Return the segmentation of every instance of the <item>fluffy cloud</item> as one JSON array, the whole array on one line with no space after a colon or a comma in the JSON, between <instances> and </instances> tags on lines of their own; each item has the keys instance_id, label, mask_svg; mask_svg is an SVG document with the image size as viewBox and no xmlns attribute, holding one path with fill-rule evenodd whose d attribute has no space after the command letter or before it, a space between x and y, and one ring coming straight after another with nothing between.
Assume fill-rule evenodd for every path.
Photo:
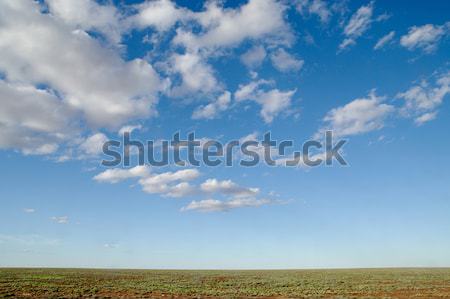
<instances>
[{"instance_id":1,"label":"fluffy cloud","mask_svg":"<svg viewBox=\"0 0 450 299\"><path fill-rule=\"evenodd\" d=\"M212 56L221 56L229 48L235 47L248 40L255 41L261 40L268 44L289 44L292 38L289 28L284 19L285 5L279 1L273 0L252 0L236 8L223 8L218 1L207 2L203 11L197 12L185 12L179 19L182 25L176 31L176 35L172 41L173 45L185 48L184 54L173 54L169 69L171 73L180 75L182 83L172 89L170 95L176 97L202 92L209 97L214 96L222 89L221 85L215 77L213 68L208 63L208 59ZM265 53L264 48L256 47L255 52L244 54L242 61L250 67L255 67L264 59ZM194 30L192 24L196 24L203 30ZM179 7L174 9L179 13Z\"/></svg>"},{"instance_id":2,"label":"fluffy cloud","mask_svg":"<svg viewBox=\"0 0 450 299\"><path fill-rule=\"evenodd\" d=\"M145 177L150 175L150 169L146 166L137 166L132 168L126 169L122 169L116 168L112 169L108 169L93 177L93 179L99 182L116 183L127 179L134 178L140 178Z\"/></svg>"},{"instance_id":3,"label":"fluffy cloud","mask_svg":"<svg viewBox=\"0 0 450 299\"><path fill-rule=\"evenodd\" d=\"M347 24L344 29L344 34L346 37L339 46L339 50L343 50L356 43L356 39L360 37L362 34L368 30L372 22L373 8L373 2L366 5L359 8L352 16Z\"/></svg>"},{"instance_id":4,"label":"fluffy cloud","mask_svg":"<svg viewBox=\"0 0 450 299\"><path fill-rule=\"evenodd\" d=\"M392 41L395 35L395 31L392 31L390 32L378 40L374 47L374 50L378 50L382 48Z\"/></svg>"},{"instance_id":5,"label":"fluffy cloud","mask_svg":"<svg viewBox=\"0 0 450 299\"><path fill-rule=\"evenodd\" d=\"M147 1L140 4L136 6L138 13L127 20L131 23L131 25L139 28L152 27L156 28L159 31L166 31L176 24L177 21L184 19L191 16L190 12L184 9L177 7L175 3L169 0L157 0L153 1Z\"/></svg>"},{"instance_id":6,"label":"fluffy cloud","mask_svg":"<svg viewBox=\"0 0 450 299\"><path fill-rule=\"evenodd\" d=\"M376 96L374 90L365 98L359 98L341 107L336 108L327 113L324 119L326 125L316 134L316 138L320 138L323 132L327 130L332 130L335 137L340 137L360 134L380 129L384 126L384 122L387 116L394 111L394 107L383 103L384 98Z\"/></svg>"},{"instance_id":7,"label":"fluffy cloud","mask_svg":"<svg viewBox=\"0 0 450 299\"><path fill-rule=\"evenodd\" d=\"M173 54L171 61L171 69L172 71L180 74L182 79L182 84L174 87L171 92L171 95L176 97L183 96L197 92L210 93L218 90L219 86L218 82L214 75L214 69L203 60L202 56L197 53L190 53L188 52L184 54Z\"/></svg>"},{"instance_id":8,"label":"fluffy cloud","mask_svg":"<svg viewBox=\"0 0 450 299\"><path fill-rule=\"evenodd\" d=\"M50 154L57 150L58 144L66 139L74 130L70 125L69 120L73 111L66 105L53 93L47 90L38 89L33 86L24 84L12 84L0 79L0 97L2 100L2 106L0 110L0 148L8 148L19 149L26 154Z\"/></svg>"},{"instance_id":9,"label":"fluffy cloud","mask_svg":"<svg viewBox=\"0 0 450 299\"><path fill-rule=\"evenodd\" d=\"M241 56L240 58L243 64L252 69L257 67L262 63L265 58L267 54L263 46L259 45L261 46L255 46L250 49L242 55Z\"/></svg>"},{"instance_id":10,"label":"fluffy cloud","mask_svg":"<svg viewBox=\"0 0 450 299\"><path fill-rule=\"evenodd\" d=\"M76 29L81 29L85 31L90 30L94 30L100 32L111 41L115 43L120 42L122 33L124 27L120 21L121 17L115 6L111 4L100 5L95 0L46 0L50 13Z\"/></svg>"},{"instance_id":11,"label":"fluffy cloud","mask_svg":"<svg viewBox=\"0 0 450 299\"><path fill-rule=\"evenodd\" d=\"M206 4L206 10L195 14L194 18L204 29L203 33L197 34L190 31L182 30L177 30L177 35L174 39L175 44L181 44L191 50L206 49L213 49L219 47L224 47L235 46L247 39L251 39L255 40L263 37L272 38L279 42L287 42L290 37L289 33L289 29L284 20L284 12L286 8L281 2L273 0L251 0L237 9L224 9L218 5L218 2L213 1Z\"/></svg>"},{"instance_id":12,"label":"fluffy cloud","mask_svg":"<svg viewBox=\"0 0 450 299\"><path fill-rule=\"evenodd\" d=\"M186 182L196 179L200 174L198 170L194 169L185 169L174 172L167 172L146 177L139 180L139 183L142 187L145 192L153 194L160 194L164 196L173 197L180 197L190 195L194 190L192 186Z\"/></svg>"},{"instance_id":13,"label":"fluffy cloud","mask_svg":"<svg viewBox=\"0 0 450 299\"><path fill-rule=\"evenodd\" d=\"M450 26L450 22L440 26L438 25L428 24L421 26L414 26L410 28L407 34L402 36L400 40L400 44L404 47L410 50L420 49L427 53L430 53L436 50L440 40L448 33Z\"/></svg>"},{"instance_id":14,"label":"fluffy cloud","mask_svg":"<svg viewBox=\"0 0 450 299\"><path fill-rule=\"evenodd\" d=\"M88 137L80 144L79 148L83 153L84 154L90 156L94 156L98 155L102 153L103 146L108 140L107 136L105 134L101 133L97 133Z\"/></svg>"},{"instance_id":15,"label":"fluffy cloud","mask_svg":"<svg viewBox=\"0 0 450 299\"><path fill-rule=\"evenodd\" d=\"M32 85L45 83L49 89L54 90L62 97L64 103L83 114L89 125L94 126L116 127L131 118L149 116L155 113L154 109L157 99L155 95L160 88L160 81L158 76L150 64L143 60L137 59L126 62L115 51L103 47L99 41L91 37L82 30L75 30L60 19L41 12L38 3L26 0L7 0L0 3L0 67L9 82L20 82Z\"/></svg>"},{"instance_id":16,"label":"fluffy cloud","mask_svg":"<svg viewBox=\"0 0 450 299\"><path fill-rule=\"evenodd\" d=\"M231 102L231 93L227 91L222 94L222 95L218 97L216 101L210 103L204 106L201 106L194 111L192 117L194 119L212 119L218 116L219 113L223 111L227 110Z\"/></svg>"},{"instance_id":17,"label":"fluffy cloud","mask_svg":"<svg viewBox=\"0 0 450 299\"><path fill-rule=\"evenodd\" d=\"M190 182L200 177L200 172L195 169L187 169L179 170L174 172L152 173L147 166L137 166L129 169L108 169L96 175L93 179L99 182L115 183L132 178L139 178L138 182L141 186L144 192L152 194L158 194L164 197L172 197L177 198L191 196L210 196L214 194L219 196L232 197L226 201L213 200L214 202L213 207L206 207L211 205L210 200L193 201L186 207L181 210L219 211L245 207L258 206L270 203L273 200L256 198L259 193L259 189L243 187L230 180L218 180L213 178L209 179L198 185L192 184Z\"/></svg>"},{"instance_id":18,"label":"fluffy cloud","mask_svg":"<svg viewBox=\"0 0 450 299\"><path fill-rule=\"evenodd\" d=\"M450 71L437 79L434 85L430 85L428 82L424 81L417 85L413 86L406 91L398 94L396 98L400 98L405 101L404 105L400 110L403 116L415 118L415 123L419 125L432 120L437 116L437 109L442 103L444 99L450 92Z\"/></svg>"},{"instance_id":19,"label":"fluffy cloud","mask_svg":"<svg viewBox=\"0 0 450 299\"><path fill-rule=\"evenodd\" d=\"M223 201L212 199L208 199L197 201L194 200L185 207L182 208L181 211L189 211L194 210L202 212L227 211L238 208L249 207L258 207L264 205L271 204L272 202L271 200L267 199L243 198L234 198L234 199Z\"/></svg>"},{"instance_id":20,"label":"fluffy cloud","mask_svg":"<svg viewBox=\"0 0 450 299\"><path fill-rule=\"evenodd\" d=\"M262 87L272 84L270 81L262 80L253 81L246 85L239 85L239 89L235 92L234 96L237 101L251 100L261 105L262 107L260 114L266 123L271 123L275 117L283 111L287 110L290 106L292 97L295 94L296 90L285 91L281 91L277 89L266 90Z\"/></svg>"},{"instance_id":21,"label":"fluffy cloud","mask_svg":"<svg viewBox=\"0 0 450 299\"><path fill-rule=\"evenodd\" d=\"M270 57L273 64L275 68L282 72L297 71L299 71L302 67L305 61L297 59L283 49L279 48L273 53L272 53Z\"/></svg>"}]
</instances>

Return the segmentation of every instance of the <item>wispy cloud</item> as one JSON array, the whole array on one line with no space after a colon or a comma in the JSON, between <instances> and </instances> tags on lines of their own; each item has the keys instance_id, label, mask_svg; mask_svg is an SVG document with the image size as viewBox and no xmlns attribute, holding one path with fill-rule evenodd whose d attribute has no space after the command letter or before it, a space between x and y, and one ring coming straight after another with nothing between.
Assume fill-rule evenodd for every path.
<instances>
[{"instance_id":1,"label":"wispy cloud","mask_svg":"<svg viewBox=\"0 0 450 299\"><path fill-rule=\"evenodd\" d=\"M392 42L395 36L395 31L392 31L390 32L384 36L380 38L377 42L374 47L374 50L378 50L384 47L390 43L391 42Z\"/></svg>"},{"instance_id":2,"label":"wispy cloud","mask_svg":"<svg viewBox=\"0 0 450 299\"><path fill-rule=\"evenodd\" d=\"M442 103L444 99L450 92L450 72L438 75L433 85L424 80L417 84L412 86L407 90L398 94L397 93L397 98L404 100L404 104L400 110L401 114L406 117L410 117L414 118L416 124L421 125L436 118L438 108Z\"/></svg>"},{"instance_id":3,"label":"wispy cloud","mask_svg":"<svg viewBox=\"0 0 450 299\"><path fill-rule=\"evenodd\" d=\"M49 218L53 221L59 224L66 224L70 221L69 220L68 216L52 216L54 217Z\"/></svg>"},{"instance_id":4,"label":"wispy cloud","mask_svg":"<svg viewBox=\"0 0 450 299\"><path fill-rule=\"evenodd\" d=\"M422 50L426 53L431 53L436 50L441 39L449 32L450 28L450 22L443 25L438 25L428 24L421 26L414 26L409 29L408 33L402 36L400 40L401 45L409 50L413 50L418 49Z\"/></svg>"},{"instance_id":5,"label":"wispy cloud","mask_svg":"<svg viewBox=\"0 0 450 299\"><path fill-rule=\"evenodd\" d=\"M343 50L355 44L357 39L365 33L369 29L372 22L373 22L372 18L374 5L374 2L371 2L368 4L360 7L352 16L348 22L344 29L344 34L346 37L339 46L339 50Z\"/></svg>"},{"instance_id":6,"label":"wispy cloud","mask_svg":"<svg viewBox=\"0 0 450 299\"><path fill-rule=\"evenodd\" d=\"M258 207L269 204L273 203L274 201L267 199L243 198L233 198L235 199L221 201L221 200L212 199L208 199L197 201L194 200L185 207L182 208L181 211L194 211L207 212L228 211L234 209L246 207Z\"/></svg>"}]
</instances>

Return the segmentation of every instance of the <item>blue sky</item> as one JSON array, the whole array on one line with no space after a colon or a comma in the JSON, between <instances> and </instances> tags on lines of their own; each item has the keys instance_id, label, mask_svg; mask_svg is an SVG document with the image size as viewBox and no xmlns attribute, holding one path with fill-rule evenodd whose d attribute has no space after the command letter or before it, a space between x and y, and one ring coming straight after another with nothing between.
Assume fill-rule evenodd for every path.
<instances>
[{"instance_id":1,"label":"blue sky","mask_svg":"<svg viewBox=\"0 0 450 299\"><path fill-rule=\"evenodd\" d=\"M450 75L449 65L450 3L443 1L364 1L328 2L317 0L280 1L264 0L209 2L176 1L109 1L7 0L0 3L0 162L0 266L167 268L306 268L412 266L450 266L450 200L448 147ZM297 146L313 137L319 138L324 130L332 130L336 137L348 139L343 152L349 166L292 167L259 165L255 167L135 166L110 169L101 166L101 146L107 139L120 139L121 132L131 131L133 138L141 141L168 139L178 130L184 137L193 130L201 140L216 139L225 142L233 139L260 138L269 131L276 140L293 140Z\"/></svg>"}]
</instances>

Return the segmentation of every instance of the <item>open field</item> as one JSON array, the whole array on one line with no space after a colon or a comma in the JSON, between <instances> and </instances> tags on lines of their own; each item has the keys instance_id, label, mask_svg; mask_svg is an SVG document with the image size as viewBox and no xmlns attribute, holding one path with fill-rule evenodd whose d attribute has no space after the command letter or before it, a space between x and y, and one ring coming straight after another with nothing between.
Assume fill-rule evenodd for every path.
<instances>
[{"instance_id":1,"label":"open field","mask_svg":"<svg viewBox=\"0 0 450 299\"><path fill-rule=\"evenodd\" d=\"M98 298L253 298L450 298L450 268L437 268L435 269L370 269L324 270L231 271L133 270L53 269L0 269L0 297L25 298L77 298L81 297Z\"/></svg>"}]
</instances>

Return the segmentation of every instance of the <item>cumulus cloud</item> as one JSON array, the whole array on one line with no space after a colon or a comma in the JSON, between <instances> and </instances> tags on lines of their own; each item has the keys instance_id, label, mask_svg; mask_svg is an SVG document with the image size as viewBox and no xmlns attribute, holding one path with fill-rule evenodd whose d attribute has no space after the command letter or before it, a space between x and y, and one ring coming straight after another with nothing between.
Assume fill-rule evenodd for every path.
<instances>
[{"instance_id":1,"label":"cumulus cloud","mask_svg":"<svg viewBox=\"0 0 450 299\"><path fill-rule=\"evenodd\" d=\"M192 16L188 10L181 8L177 7L175 3L169 0L156 0L154 1L146 1L142 3L135 6L135 7L138 12L127 20L133 26L139 28L153 27L160 31L166 31L175 25L179 21L188 18Z\"/></svg>"},{"instance_id":2,"label":"cumulus cloud","mask_svg":"<svg viewBox=\"0 0 450 299\"><path fill-rule=\"evenodd\" d=\"M395 35L395 31L392 31L382 37L378 40L374 47L374 50L378 50L382 48L388 44L393 40Z\"/></svg>"},{"instance_id":3,"label":"cumulus cloud","mask_svg":"<svg viewBox=\"0 0 450 299\"><path fill-rule=\"evenodd\" d=\"M284 12L286 8L281 2L273 0L250 0L249 2L235 9L223 9L216 1L212 1L207 4L205 10L195 14L195 19L205 30L198 34L185 30L178 30L177 35L174 39L174 43L183 45L189 49L193 50L204 49L213 49L219 47L226 47L235 46L247 39L251 39L255 40L263 37L272 38L279 42L287 42L290 37L289 32L289 28L284 20Z\"/></svg>"},{"instance_id":4,"label":"cumulus cloud","mask_svg":"<svg viewBox=\"0 0 450 299\"><path fill-rule=\"evenodd\" d=\"M49 154L55 152L58 148L58 144L67 139L75 130L70 124L70 118L74 112L66 105L53 93L47 90L38 89L33 86L26 84L10 83L0 79L0 97L2 100L2 106L0 110L0 148L13 149L18 149L27 154Z\"/></svg>"},{"instance_id":5,"label":"cumulus cloud","mask_svg":"<svg viewBox=\"0 0 450 299\"><path fill-rule=\"evenodd\" d=\"M369 29L372 22L373 8L373 1L368 4L360 7L351 17L344 29L344 34L346 37L339 46L339 50L343 50L355 44L357 39L365 33Z\"/></svg>"},{"instance_id":6,"label":"cumulus cloud","mask_svg":"<svg viewBox=\"0 0 450 299\"><path fill-rule=\"evenodd\" d=\"M251 69L260 66L267 54L266 51L263 46L259 45L261 46L255 46L251 48L240 57L241 60L244 65Z\"/></svg>"},{"instance_id":7,"label":"cumulus cloud","mask_svg":"<svg viewBox=\"0 0 450 299\"><path fill-rule=\"evenodd\" d=\"M203 212L207 212L228 211L234 209L246 207L258 207L264 205L270 204L273 202L268 199L244 198L234 198L232 199L223 201L214 199L208 199L196 201L195 200L191 202L186 206L181 209L181 211L194 211L192 210Z\"/></svg>"},{"instance_id":8,"label":"cumulus cloud","mask_svg":"<svg viewBox=\"0 0 450 299\"><path fill-rule=\"evenodd\" d=\"M172 45L176 47L180 46L185 49L184 54L174 53L168 67L171 74L179 74L181 78L181 84L176 86L171 90L170 95L174 97L184 96L200 92L208 96L214 95L223 90L219 81L215 76L213 67L207 63L210 56L220 56L227 53L227 49L239 46L243 41L262 41L266 44L290 44L292 37L289 27L284 19L285 5L279 1L273 0L251 0L236 8L225 8L217 1L207 2L203 10L198 12L187 11L177 18L182 25L176 29L176 34L172 41ZM253 48L254 52L245 53L242 58L244 63L250 67L255 67L264 59L265 51L262 47ZM196 31L192 28L202 28ZM179 8L173 7L178 12Z\"/></svg>"},{"instance_id":9,"label":"cumulus cloud","mask_svg":"<svg viewBox=\"0 0 450 299\"><path fill-rule=\"evenodd\" d=\"M282 48L279 48L273 53L270 56L273 66L281 72L298 71L303 67L304 61L296 58L287 52Z\"/></svg>"},{"instance_id":10,"label":"cumulus cloud","mask_svg":"<svg viewBox=\"0 0 450 299\"><path fill-rule=\"evenodd\" d=\"M79 148L83 153L84 154L90 156L95 156L101 154L102 152L103 145L108 141L108 139L106 135L102 133L97 133L88 137L80 144Z\"/></svg>"},{"instance_id":11,"label":"cumulus cloud","mask_svg":"<svg viewBox=\"0 0 450 299\"><path fill-rule=\"evenodd\" d=\"M121 36L124 30L124 26L121 23L121 16L116 7L111 4L105 4L101 5L93 0L46 0L50 13L76 29L81 29L85 31L90 30L94 30L101 33L112 42L117 43L121 42Z\"/></svg>"},{"instance_id":12,"label":"cumulus cloud","mask_svg":"<svg viewBox=\"0 0 450 299\"><path fill-rule=\"evenodd\" d=\"M211 119L216 118L219 114L219 113L224 111L227 110L231 102L231 93L228 91L226 91L214 101L204 106L201 106L196 109L193 113L192 118L195 119Z\"/></svg>"},{"instance_id":13,"label":"cumulus cloud","mask_svg":"<svg viewBox=\"0 0 450 299\"><path fill-rule=\"evenodd\" d=\"M371 91L367 97L356 99L349 103L341 107L335 108L328 112L323 121L326 123L322 129L316 134L316 138L320 138L323 132L327 130L332 130L335 137L341 137L360 134L380 129L384 126L384 122L387 116L394 111L394 107L390 105L383 103L384 98L376 96L375 91Z\"/></svg>"},{"instance_id":14,"label":"cumulus cloud","mask_svg":"<svg viewBox=\"0 0 450 299\"><path fill-rule=\"evenodd\" d=\"M90 36L82 30L73 30L73 26L69 26L59 18L54 18L49 14L41 13L38 3L26 0L7 0L0 3L0 69L5 72L8 82L21 82L31 85L44 84L59 94L66 105L82 113L89 125L94 126L116 127L131 118L149 116L155 113L154 106L157 102L156 93L161 87L159 77L150 64L140 58L125 62L115 50L105 48L98 40Z\"/></svg>"},{"instance_id":15,"label":"cumulus cloud","mask_svg":"<svg viewBox=\"0 0 450 299\"><path fill-rule=\"evenodd\" d=\"M400 40L401 45L409 50L413 50L418 49L422 50L427 53L430 53L436 50L440 41L448 32L450 28L450 22L443 25L438 25L428 24L421 26L414 26L410 28L407 34L402 36Z\"/></svg>"},{"instance_id":16,"label":"cumulus cloud","mask_svg":"<svg viewBox=\"0 0 450 299\"><path fill-rule=\"evenodd\" d=\"M160 194L164 196L173 197L180 197L190 195L195 189L189 184L186 182L196 179L200 174L198 170L194 169L184 169L174 172L167 172L159 174L151 175L140 179L139 182L145 192L153 194Z\"/></svg>"},{"instance_id":17,"label":"cumulus cloud","mask_svg":"<svg viewBox=\"0 0 450 299\"><path fill-rule=\"evenodd\" d=\"M215 77L213 68L205 62L200 54L191 52L188 52L184 54L173 54L171 61L171 71L181 74L182 84L174 87L171 92L171 95L176 97L183 96L197 92L210 93L219 90L219 85L217 80Z\"/></svg>"},{"instance_id":18,"label":"cumulus cloud","mask_svg":"<svg viewBox=\"0 0 450 299\"><path fill-rule=\"evenodd\" d=\"M426 81L422 81L419 85L414 85L404 92L398 94L397 97L404 100L404 104L400 111L403 116L415 118L415 123L419 125L432 120L436 118L437 114L437 109L442 103L444 99L450 92L450 71L444 74L439 76L434 84L430 84Z\"/></svg>"},{"instance_id":19,"label":"cumulus cloud","mask_svg":"<svg viewBox=\"0 0 450 299\"><path fill-rule=\"evenodd\" d=\"M260 112L261 116L266 123L271 123L278 114L289 109L293 95L295 94L296 90L281 91L278 89L272 89L266 90L263 86L271 85L271 81L262 80L253 81L245 85L239 85L239 88L234 95L237 102L247 100L253 101L261 105L261 110Z\"/></svg>"},{"instance_id":20,"label":"cumulus cloud","mask_svg":"<svg viewBox=\"0 0 450 299\"><path fill-rule=\"evenodd\" d=\"M122 169L116 168L112 169L108 169L93 177L93 179L99 182L116 183L127 179L134 178L140 178L145 177L150 175L150 170L148 166L143 165L127 169Z\"/></svg>"},{"instance_id":21,"label":"cumulus cloud","mask_svg":"<svg viewBox=\"0 0 450 299\"><path fill-rule=\"evenodd\" d=\"M196 169L185 169L172 172L152 173L147 166L137 166L129 169L108 169L96 175L93 179L99 182L115 183L132 178L138 178L138 183L142 188L144 192L152 194L158 194L164 197L171 197L176 198L194 196L208 196L215 195L223 197L231 197L226 201L215 201L221 204L215 206L215 208L206 208L203 204L208 203L208 199L199 201L199 202L194 201L182 210L228 210L243 207L258 206L273 202L267 199L256 199L260 191L258 188L243 187L230 180L219 180L212 178L206 180L200 184L190 183L200 177L200 172Z\"/></svg>"}]
</instances>

